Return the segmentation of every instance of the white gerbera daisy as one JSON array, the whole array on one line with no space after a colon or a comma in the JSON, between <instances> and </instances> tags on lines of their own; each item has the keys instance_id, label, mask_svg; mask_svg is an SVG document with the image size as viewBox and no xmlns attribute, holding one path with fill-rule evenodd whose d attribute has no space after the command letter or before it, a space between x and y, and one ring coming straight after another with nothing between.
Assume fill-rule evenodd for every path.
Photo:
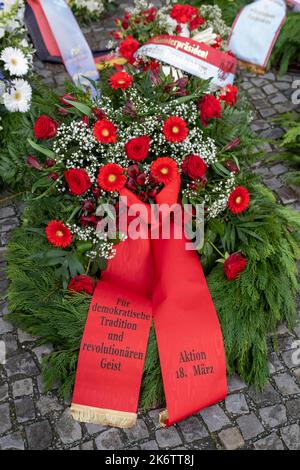
<instances>
[{"instance_id":1,"label":"white gerbera daisy","mask_svg":"<svg viewBox=\"0 0 300 470\"><path fill-rule=\"evenodd\" d=\"M2 52L0 58L4 63L4 69L8 71L11 75L20 76L27 74L29 68L27 59L24 54L20 49L12 47L5 47Z\"/></svg>"},{"instance_id":2,"label":"white gerbera daisy","mask_svg":"<svg viewBox=\"0 0 300 470\"><path fill-rule=\"evenodd\" d=\"M12 81L12 82L10 87L7 92L3 94L3 102L8 111L13 112L25 112L29 111L32 91L31 87L28 82L22 79L16 79Z\"/></svg>"}]
</instances>

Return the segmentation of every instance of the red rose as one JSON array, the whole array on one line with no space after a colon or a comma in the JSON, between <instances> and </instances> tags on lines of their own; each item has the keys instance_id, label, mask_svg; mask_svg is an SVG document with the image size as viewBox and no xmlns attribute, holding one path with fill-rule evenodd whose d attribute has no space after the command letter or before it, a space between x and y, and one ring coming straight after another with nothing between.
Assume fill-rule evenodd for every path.
<instances>
[{"instance_id":1,"label":"red rose","mask_svg":"<svg viewBox=\"0 0 300 470\"><path fill-rule=\"evenodd\" d=\"M246 269L247 265L247 260L239 253L234 253L228 257L225 261L224 266L224 271L226 276L228 280L233 280L237 279L240 274L241 273Z\"/></svg>"},{"instance_id":2,"label":"red rose","mask_svg":"<svg viewBox=\"0 0 300 470\"><path fill-rule=\"evenodd\" d=\"M236 86L231 85L227 85L227 86L220 90L219 96L218 97L220 101L223 101L231 107L235 105L237 103L237 99L238 87Z\"/></svg>"},{"instance_id":3,"label":"red rose","mask_svg":"<svg viewBox=\"0 0 300 470\"><path fill-rule=\"evenodd\" d=\"M41 115L35 122L34 129L34 134L37 140L38 139L45 140L45 139L49 139L54 138L57 132L57 123L49 117L45 115Z\"/></svg>"},{"instance_id":4,"label":"red rose","mask_svg":"<svg viewBox=\"0 0 300 470\"><path fill-rule=\"evenodd\" d=\"M79 275L72 277L68 286L68 289L79 293L84 292L90 295L92 295L94 291L95 287L95 284L92 278L88 276L84 275Z\"/></svg>"},{"instance_id":5,"label":"red rose","mask_svg":"<svg viewBox=\"0 0 300 470\"><path fill-rule=\"evenodd\" d=\"M145 159L148 155L150 146L150 138L147 136L140 136L142 137L133 138L128 141L125 145L125 151L127 155L128 158L135 161L141 161Z\"/></svg>"},{"instance_id":6,"label":"red rose","mask_svg":"<svg viewBox=\"0 0 300 470\"><path fill-rule=\"evenodd\" d=\"M184 160L182 164L182 169L183 173L187 175L193 180L202 179L205 175L207 169L207 165L201 157L197 155L188 155Z\"/></svg>"},{"instance_id":7,"label":"red rose","mask_svg":"<svg viewBox=\"0 0 300 470\"><path fill-rule=\"evenodd\" d=\"M213 118L218 118L222 117L222 113L221 112L222 110L220 102L212 95L208 94L203 97L199 104L200 114L200 116L203 126L206 127L208 123L207 120Z\"/></svg>"},{"instance_id":8,"label":"red rose","mask_svg":"<svg viewBox=\"0 0 300 470\"><path fill-rule=\"evenodd\" d=\"M127 59L129 63L133 63L134 61L134 56L135 52L139 49L140 45L138 41L134 39L135 38L131 35L125 38L120 44L120 48L119 49L121 56L122 56Z\"/></svg>"},{"instance_id":9,"label":"red rose","mask_svg":"<svg viewBox=\"0 0 300 470\"><path fill-rule=\"evenodd\" d=\"M64 175L70 189L71 193L78 196L83 194L90 188L91 184L90 178L84 169L70 169L66 171L65 170Z\"/></svg>"},{"instance_id":10,"label":"red rose","mask_svg":"<svg viewBox=\"0 0 300 470\"><path fill-rule=\"evenodd\" d=\"M185 23L189 22L192 18L194 16L198 14L198 12L197 8L187 5L175 4L170 12L170 14L171 18L175 19L178 23Z\"/></svg>"}]
</instances>

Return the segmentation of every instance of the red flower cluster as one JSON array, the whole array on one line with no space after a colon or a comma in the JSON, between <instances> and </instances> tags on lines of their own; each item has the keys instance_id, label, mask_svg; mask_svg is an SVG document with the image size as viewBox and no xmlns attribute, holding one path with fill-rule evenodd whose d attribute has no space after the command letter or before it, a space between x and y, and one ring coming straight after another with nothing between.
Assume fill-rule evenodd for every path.
<instances>
[{"instance_id":1,"label":"red flower cluster","mask_svg":"<svg viewBox=\"0 0 300 470\"><path fill-rule=\"evenodd\" d=\"M106 119L106 114L102 109L97 107L93 107L92 110L93 115L94 115L97 120L101 120Z\"/></svg>"},{"instance_id":2,"label":"red flower cluster","mask_svg":"<svg viewBox=\"0 0 300 470\"><path fill-rule=\"evenodd\" d=\"M111 88L117 90L115 89L120 89L125 90L131 86L134 80L132 76L126 72L118 72L114 74L109 78L109 83Z\"/></svg>"},{"instance_id":3,"label":"red flower cluster","mask_svg":"<svg viewBox=\"0 0 300 470\"><path fill-rule=\"evenodd\" d=\"M156 16L156 9L153 7L149 9L142 12L144 18L144 22L147 24L151 23L155 20Z\"/></svg>"},{"instance_id":4,"label":"red flower cluster","mask_svg":"<svg viewBox=\"0 0 300 470\"><path fill-rule=\"evenodd\" d=\"M218 97L220 101L223 101L231 107L235 105L237 103L237 99L238 87L236 86L230 85L225 86L220 92Z\"/></svg>"},{"instance_id":5,"label":"red flower cluster","mask_svg":"<svg viewBox=\"0 0 300 470\"><path fill-rule=\"evenodd\" d=\"M110 33L112 37L116 40L120 40L121 38L121 31L116 30L112 30L114 31L110 31L112 32Z\"/></svg>"},{"instance_id":6,"label":"red flower cluster","mask_svg":"<svg viewBox=\"0 0 300 470\"><path fill-rule=\"evenodd\" d=\"M171 18L175 19L177 22L182 24L189 23L189 26L191 30L197 29L200 26L205 23L205 20L199 15L198 10L198 9L189 5L187 5L175 4L170 12L170 14Z\"/></svg>"},{"instance_id":7,"label":"red flower cluster","mask_svg":"<svg viewBox=\"0 0 300 470\"><path fill-rule=\"evenodd\" d=\"M27 159L27 163L30 167L35 169L38 170L42 170L43 167L42 166L39 161L35 156L29 155L28 155Z\"/></svg>"},{"instance_id":8,"label":"red flower cluster","mask_svg":"<svg viewBox=\"0 0 300 470\"><path fill-rule=\"evenodd\" d=\"M125 145L125 151L128 158L134 161L141 161L145 159L148 155L150 147L150 137L148 136L140 136L142 137L138 137L130 139Z\"/></svg>"},{"instance_id":9,"label":"red flower cluster","mask_svg":"<svg viewBox=\"0 0 300 470\"><path fill-rule=\"evenodd\" d=\"M167 119L164 123L163 128L163 132L166 138L166 140L175 143L181 142L185 140L189 132L188 127L187 129L187 124L182 118L174 116L172 116Z\"/></svg>"},{"instance_id":10,"label":"red flower cluster","mask_svg":"<svg viewBox=\"0 0 300 470\"><path fill-rule=\"evenodd\" d=\"M229 196L228 200L228 204L230 211L234 214L242 213L243 212L249 207L250 199L249 191L243 186L238 186L233 190Z\"/></svg>"},{"instance_id":11,"label":"red flower cluster","mask_svg":"<svg viewBox=\"0 0 300 470\"><path fill-rule=\"evenodd\" d=\"M213 44L210 46L216 49L220 49L223 42L222 38L218 36L215 40L214 44Z\"/></svg>"},{"instance_id":12,"label":"red flower cluster","mask_svg":"<svg viewBox=\"0 0 300 470\"><path fill-rule=\"evenodd\" d=\"M228 151L233 149L240 145L241 141L239 137L237 137L235 138L224 147L224 151Z\"/></svg>"},{"instance_id":13,"label":"red flower cluster","mask_svg":"<svg viewBox=\"0 0 300 470\"><path fill-rule=\"evenodd\" d=\"M73 101L77 101L77 99L70 94L67 93L58 98L60 99L59 100L63 107L60 107L59 109L59 113L64 116L68 114L68 110L64 108L71 108L72 105L65 100Z\"/></svg>"},{"instance_id":14,"label":"red flower cluster","mask_svg":"<svg viewBox=\"0 0 300 470\"><path fill-rule=\"evenodd\" d=\"M48 240L51 244L57 246L55 247L60 247L64 248L71 244L73 238L71 233L69 229L64 225L62 221L57 221L53 220L51 221L50 221L45 230L45 233Z\"/></svg>"},{"instance_id":15,"label":"red flower cluster","mask_svg":"<svg viewBox=\"0 0 300 470\"><path fill-rule=\"evenodd\" d=\"M188 155L184 160L182 164L182 172L191 178L192 180L203 179L207 170L207 166L203 159L200 156L196 155Z\"/></svg>"},{"instance_id":16,"label":"red flower cluster","mask_svg":"<svg viewBox=\"0 0 300 470\"><path fill-rule=\"evenodd\" d=\"M34 134L36 138L37 139L44 140L54 138L57 132L57 123L49 117L46 115L41 115L40 117L36 119L34 126Z\"/></svg>"},{"instance_id":17,"label":"red flower cluster","mask_svg":"<svg viewBox=\"0 0 300 470\"><path fill-rule=\"evenodd\" d=\"M91 186L91 182L89 177L87 173L84 169L69 169L64 172L64 175L70 189L71 193L78 196L84 194Z\"/></svg>"},{"instance_id":18,"label":"red flower cluster","mask_svg":"<svg viewBox=\"0 0 300 470\"><path fill-rule=\"evenodd\" d=\"M82 226L86 226L93 225L95 228L97 225L99 220L93 215L81 215L79 221Z\"/></svg>"},{"instance_id":19,"label":"red flower cluster","mask_svg":"<svg viewBox=\"0 0 300 470\"><path fill-rule=\"evenodd\" d=\"M115 192L115 191L119 192L126 184L126 177L124 174L124 170L118 165L114 163L108 163L101 168L98 174L98 183L100 187L106 191L111 191Z\"/></svg>"},{"instance_id":20,"label":"red flower cluster","mask_svg":"<svg viewBox=\"0 0 300 470\"><path fill-rule=\"evenodd\" d=\"M190 21L189 26L191 31L192 31L199 28L199 26L203 25L205 23L205 19L203 18L197 13Z\"/></svg>"},{"instance_id":21,"label":"red flower cluster","mask_svg":"<svg viewBox=\"0 0 300 470\"><path fill-rule=\"evenodd\" d=\"M167 184L173 181L178 174L178 170L176 162L172 158L168 157L160 157L151 164L150 175L156 179L158 183Z\"/></svg>"},{"instance_id":22,"label":"red flower cluster","mask_svg":"<svg viewBox=\"0 0 300 470\"><path fill-rule=\"evenodd\" d=\"M170 14L171 18L175 19L178 23L183 23L181 24L187 23L191 20L193 16L195 16L198 12L197 8L193 7L189 5L175 4L177 5L174 5L170 12Z\"/></svg>"},{"instance_id":23,"label":"red flower cluster","mask_svg":"<svg viewBox=\"0 0 300 470\"><path fill-rule=\"evenodd\" d=\"M127 60L130 64L134 63L134 56L135 52L139 49L140 45L138 41L134 39L133 35L129 35L121 42L119 47L119 51L122 57L126 58Z\"/></svg>"},{"instance_id":24,"label":"red flower cluster","mask_svg":"<svg viewBox=\"0 0 300 470\"><path fill-rule=\"evenodd\" d=\"M247 260L239 253L234 253L228 257L225 261L224 266L224 271L226 276L228 280L233 280L237 279L240 274L246 269L247 265Z\"/></svg>"},{"instance_id":25,"label":"red flower cluster","mask_svg":"<svg viewBox=\"0 0 300 470\"><path fill-rule=\"evenodd\" d=\"M70 108L72 106L68 101L73 101L77 101L77 100L73 95L66 93L60 97L59 100L61 104L67 108ZM69 100L67 101L65 100Z\"/></svg>"},{"instance_id":26,"label":"red flower cluster","mask_svg":"<svg viewBox=\"0 0 300 470\"><path fill-rule=\"evenodd\" d=\"M98 121L97 121L94 126L93 131L94 137L100 142L106 144L111 143L115 143L117 139L117 135L116 128L113 123L107 120L108 119L103 119Z\"/></svg>"},{"instance_id":27,"label":"red flower cluster","mask_svg":"<svg viewBox=\"0 0 300 470\"><path fill-rule=\"evenodd\" d=\"M150 175L148 181L147 181L146 173L140 170L139 166L135 162L135 164L129 166L127 170L127 174L128 178L127 177L126 187L130 190L137 193L139 198L143 202L149 202L149 198L153 201L161 189L160 183L157 180L153 175ZM146 180L147 182L147 189L145 188L146 184Z\"/></svg>"},{"instance_id":28,"label":"red flower cluster","mask_svg":"<svg viewBox=\"0 0 300 470\"><path fill-rule=\"evenodd\" d=\"M117 18L115 21L115 22L118 27L122 26L121 27L126 30L129 28L129 21L132 15L129 13L125 13L124 17L123 19Z\"/></svg>"},{"instance_id":29,"label":"red flower cluster","mask_svg":"<svg viewBox=\"0 0 300 470\"><path fill-rule=\"evenodd\" d=\"M233 173L237 173L239 172L239 168L233 161L229 160L228 160L224 162L225 167L231 172Z\"/></svg>"},{"instance_id":30,"label":"red flower cluster","mask_svg":"<svg viewBox=\"0 0 300 470\"><path fill-rule=\"evenodd\" d=\"M208 120L214 118L221 118L222 116L222 110L220 102L214 96L210 94L206 94L202 99L199 104L200 116L201 122L205 128L208 124Z\"/></svg>"},{"instance_id":31,"label":"red flower cluster","mask_svg":"<svg viewBox=\"0 0 300 470\"><path fill-rule=\"evenodd\" d=\"M73 277L72 277L68 286L68 289L79 293L83 292L89 294L87 295L92 295L94 291L95 287L95 285L94 281L91 277L84 275L78 275Z\"/></svg>"}]
</instances>

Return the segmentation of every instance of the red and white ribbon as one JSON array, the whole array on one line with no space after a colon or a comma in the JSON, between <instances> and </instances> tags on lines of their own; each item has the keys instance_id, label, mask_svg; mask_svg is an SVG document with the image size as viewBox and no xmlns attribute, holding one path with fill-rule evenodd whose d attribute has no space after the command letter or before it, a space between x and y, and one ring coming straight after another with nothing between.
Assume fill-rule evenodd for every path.
<instances>
[{"instance_id":1,"label":"red and white ribbon","mask_svg":"<svg viewBox=\"0 0 300 470\"><path fill-rule=\"evenodd\" d=\"M136 53L137 56L145 56L153 58L173 66L193 75L206 80L210 78L215 85L222 87L233 83L235 77L237 62L235 58L203 43L194 40L189 38L167 35L161 35L153 38L143 45Z\"/></svg>"}]
</instances>

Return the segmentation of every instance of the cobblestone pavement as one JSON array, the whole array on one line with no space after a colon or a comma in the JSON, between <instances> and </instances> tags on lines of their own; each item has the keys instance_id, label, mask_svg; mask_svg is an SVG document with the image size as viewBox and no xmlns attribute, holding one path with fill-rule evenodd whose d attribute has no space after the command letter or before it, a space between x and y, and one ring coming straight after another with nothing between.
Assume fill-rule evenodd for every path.
<instances>
[{"instance_id":1,"label":"cobblestone pavement","mask_svg":"<svg viewBox=\"0 0 300 470\"><path fill-rule=\"evenodd\" d=\"M74 422L69 413L67 403L58 399L55 390L50 393L44 393L40 372L40 361L43 355L52 350L51 345L39 346L37 340L20 330L16 329L4 319L8 311L5 301L0 302L0 363L2 347L5 343L7 361L5 366L0 366L0 449L68 449L72 450L113 449L175 449L253 449L300 450L300 351L300 311L297 327L290 333L283 324L278 329L279 340L277 353L270 347L269 365L270 377L263 393L258 393L248 387L236 376L229 378L229 394L226 400L203 411L170 428L158 429L158 410L140 414L137 426L129 430L121 430ZM274 140L282 134L283 130L272 123L272 118L291 109L292 82L297 78L292 73L279 78L271 72L260 78L244 72L241 87L247 91L253 104L254 119L252 123L253 128L260 136L270 139L270 143L264 144L267 159L275 151ZM263 160L255 168L269 187L274 190L281 202L296 209L300 210L299 189L285 185L284 178L287 168L282 162L265 165ZM7 286L4 257L10 233L17 225L22 209L22 203L5 200L0 207L0 296L5 293ZM36 69L50 86L61 87L66 76L62 66L45 66L36 61ZM93 29L92 38L97 42L96 36L104 41L104 32L113 25L109 19L105 25ZM7 192L1 194L1 200L11 195Z\"/></svg>"}]
</instances>

